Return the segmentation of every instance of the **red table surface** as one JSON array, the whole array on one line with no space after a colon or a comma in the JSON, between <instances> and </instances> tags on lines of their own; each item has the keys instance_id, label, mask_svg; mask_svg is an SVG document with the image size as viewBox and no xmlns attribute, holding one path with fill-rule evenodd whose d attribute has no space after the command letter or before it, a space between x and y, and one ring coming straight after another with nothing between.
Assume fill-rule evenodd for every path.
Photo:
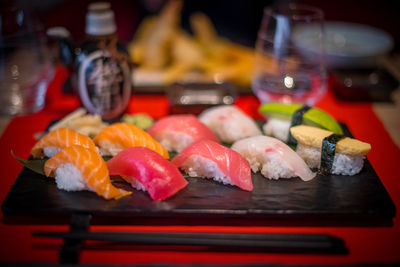
<instances>
[{"instance_id":1,"label":"red table surface","mask_svg":"<svg viewBox=\"0 0 400 267\"><path fill-rule=\"evenodd\" d=\"M82 252L80 262L85 263L211 263L312 263L318 264L367 263L383 263L400 262L400 226L399 217L397 213L392 227L349 227L345 226L335 227L322 225L318 227L242 226L187 226L183 225L157 226L138 225L132 226L91 226L91 231L139 231L218 232L273 233L325 233L340 237L344 240L349 251L347 255L277 254L254 252L214 252L191 249L182 250L153 246L120 246L115 249L106 248L97 243L89 243L88 248ZM349 103L338 101L330 90L317 105L322 108L347 125L355 137L373 145L368 158L395 203L396 207L400 207L400 184L398 168L400 151L391 139L381 122L374 112L370 103ZM31 147L35 144L34 134L43 131L51 120L62 117L80 105L76 97L65 97L59 91L67 74L65 70L59 68L53 81L49 87L46 108L40 112L25 116L16 117L9 123L0 140L0 169L2 173L0 181L0 201L2 203L23 166L10 155L11 150L20 157L28 158ZM68 225L48 225L44 220L43 225L11 225L0 222L0 262L57 262L61 240L32 237L32 231L68 230ZM157 119L168 114L168 101L164 95L133 95L127 112L146 112ZM253 96L239 96L235 104L252 116L260 119L257 109L260 102Z\"/></svg>"}]
</instances>

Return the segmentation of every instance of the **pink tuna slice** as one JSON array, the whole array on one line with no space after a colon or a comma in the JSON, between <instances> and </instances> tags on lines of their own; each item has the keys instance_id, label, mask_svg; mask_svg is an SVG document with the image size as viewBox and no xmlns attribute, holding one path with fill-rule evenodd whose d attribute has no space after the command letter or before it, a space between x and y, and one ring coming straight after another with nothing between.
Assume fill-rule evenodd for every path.
<instances>
[{"instance_id":1,"label":"pink tuna slice","mask_svg":"<svg viewBox=\"0 0 400 267\"><path fill-rule=\"evenodd\" d=\"M204 124L196 117L193 115L186 114L184 115L171 115L163 118L156 122L148 131L150 135L157 139L157 135L158 135L166 131L178 132L186 134L192 137L194 142L199 141L205 139L211 140L216 142L220 142L219 141L215 134Z\"/></svg>"},{"instance_id":2,"label":"pink tuna slice","mask_svg":"<svg viewBox=\"0 0 400 267\"><path fill-rule=\"evenodd\" d=\"M253 186L251 178L251 171L249 162L237 152L210 140L201 140L187 147L179 154L173 158L172 163L179 167L180 167L192 156L199 156L212 161L216 163L221 172L225 175L230 178L232 184L235 185L244 190L251 191L253 190Z\"/></svg>"},{"instance_id":3,"label":"pink tuna slice","mask_svg":"<svg viewBox=\"0 0 400 267\"><path fill-rule=\"evenodd\" d=\"M109 170L110 175L115 175L128 176L138 180L146 189L150 196L154 200L163 200L169 198L187 185L188 183L184 178L176 166L169 161L165 159L157 153L145 147L133 147L124 150L115 156L106 163ZM126 177L125 179L130 182Z\"/></svg>"}]
</instances>

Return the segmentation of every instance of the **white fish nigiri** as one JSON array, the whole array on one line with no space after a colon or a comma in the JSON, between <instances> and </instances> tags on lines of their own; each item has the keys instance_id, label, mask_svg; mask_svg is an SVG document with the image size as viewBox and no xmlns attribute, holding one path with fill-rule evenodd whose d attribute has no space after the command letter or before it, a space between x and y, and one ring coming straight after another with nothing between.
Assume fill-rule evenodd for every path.
<instances>
[{"instance_id":1,"label":"white fish nigiri","mask_svg":"<svg viewBox=\"0 0 400 267\"><path fill-rule=\"evenodd\" d=\"M232 149L238 152L249 161L251 167L253 172L261 170L261 174L267 178L272 179L299 177L304 181L308 181L314 178L316 174L312 172L302 158L286 144L275 138L264 136L254 136L256 137L251 137L240 140L234 143L231 148Z\"/></svg>"},{"instance_id":2,"label":"white fish nigiri","mask_svg":"<svg viewBox=\"0 0 400 267\"><path fill-rule=\"evenodd\" d=\"M200 121L209 127L217 136L222 142L231 143L236 141L247 137L260 135L262 134L260 130L254 121L237 107L233 106L225 105L227 106L219 106L210 108L202 112L199 116Z\"/></svg>"}]
</instances>

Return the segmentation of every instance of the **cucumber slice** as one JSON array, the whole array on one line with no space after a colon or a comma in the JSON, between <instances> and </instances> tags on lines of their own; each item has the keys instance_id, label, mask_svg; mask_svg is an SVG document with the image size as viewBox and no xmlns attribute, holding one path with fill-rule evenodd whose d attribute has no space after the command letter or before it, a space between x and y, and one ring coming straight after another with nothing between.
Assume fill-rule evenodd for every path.
<instances>
[{"instance_id":1,"label":"cucumber slice","mask_svg":"<svg viewBox=\"0 0 400 267\"><path fill-rule=\"evenodd\" d=\"M304 114L303 119L303 124L320 128L328 130L336 134L343 134L343 130L337 121L329 114L325 112L320 109L313 107ZM261 105L259 109L260 113L269 117L276 118L283 120L291 120L292 116L296 110L300 109L304 105L300 103L283 104L285 103L267 103L262 105Z\"/></svg>"}]
</instances>

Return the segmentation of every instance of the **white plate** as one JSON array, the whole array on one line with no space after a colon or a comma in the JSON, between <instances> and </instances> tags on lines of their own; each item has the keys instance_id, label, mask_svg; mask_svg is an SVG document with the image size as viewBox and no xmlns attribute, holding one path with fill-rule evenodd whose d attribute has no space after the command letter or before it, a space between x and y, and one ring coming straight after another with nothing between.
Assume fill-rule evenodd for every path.
<instances>
[{"instance_id":1,"label":"white plate","mask_svg":"<svg viewBox=\"0 0 400 267\"><path fill-rule=\"evenodd\" d=\"M358 24L339 22L324 22L325 38L324 42L325 48L326 60L328 67L334 67L368 65L374 63L378 57L390 51L393 46L393 39L389 34L381 30L369 26ZM317 35L315 29L319 25L304 25L295 28L293 34L293 40L300 53L305 56L315 56L316 51L318 51L319 40L320 36Z\"/></svg>"}]
</instances>

